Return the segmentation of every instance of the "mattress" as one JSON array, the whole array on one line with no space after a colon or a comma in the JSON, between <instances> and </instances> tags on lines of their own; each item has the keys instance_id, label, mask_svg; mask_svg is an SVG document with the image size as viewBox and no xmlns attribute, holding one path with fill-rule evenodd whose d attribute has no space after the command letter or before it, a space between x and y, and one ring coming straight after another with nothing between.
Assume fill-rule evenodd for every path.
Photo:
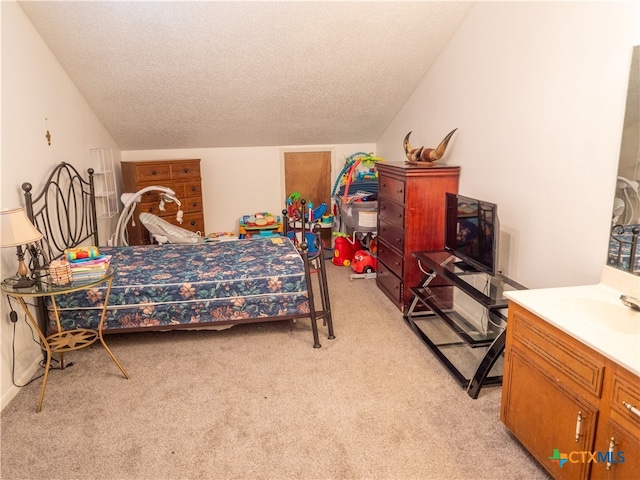
<instances>
[{"instance_id":1,"label":"mattress","mask_svg":"<svg viewBox=\"0 0 640 480\"><path fill-rule=\"evenodd\" d=\"M111 265L115 271L104 328L108 332L128 329L193 327L273 319L309 317L308 293L303 260L295 246L286 237L275 237L189 245L176 244L118 247L101 247L101 253L112 256ZM97 329L107 285L102 285L95 288L55 297L64 329L85 328ZM50 307L50 329L54 326Z\"/></svg>"}]
</instances>

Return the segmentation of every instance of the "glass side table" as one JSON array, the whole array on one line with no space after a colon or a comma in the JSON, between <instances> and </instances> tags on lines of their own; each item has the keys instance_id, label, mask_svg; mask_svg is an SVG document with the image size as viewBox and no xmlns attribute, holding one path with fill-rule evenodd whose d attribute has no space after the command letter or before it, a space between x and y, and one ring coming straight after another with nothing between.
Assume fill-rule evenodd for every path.
<instances>
[{"instance_id":1,"label":"glass side table","mask_svg":"<svg viewBox=\"0 0 640 480\"><path fill-rule=\"evenodd\" d=\"M14 276L3 280L1 284L1 291L7 296L17 300L40 339L42 349L46 351L46 362L42 385L36 412L41 411L45 391L53 353L59 353L61 369L64 369L64 353L88 347L99 340L111 358L118 367L126 379L131 378L107 345L103 337L103 327L106 316L109 298L115 269L109 268L102 277L90 280L75 281L65 285L57 285L52 283L48 275L42 276L34 287L24 288L14 288L17 280ZM101 316L97 330L78 328L71 330L63 330L61 325L59 312L55 297L61 295L92 288L102 284L107 284L102 307ZM50 299L52 311L56 322L57 332L48 336L42 330L25 302L27 298L46 298Z\"/></svg>"}]
</instances>

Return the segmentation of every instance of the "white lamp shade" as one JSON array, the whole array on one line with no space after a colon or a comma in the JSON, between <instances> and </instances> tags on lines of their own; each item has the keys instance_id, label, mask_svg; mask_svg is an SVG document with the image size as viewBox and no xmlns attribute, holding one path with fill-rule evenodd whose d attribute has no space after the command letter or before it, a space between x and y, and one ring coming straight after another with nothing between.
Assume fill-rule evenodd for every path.
<instances>
[{"instance_id":1,"label":"white lamp shade","mask_svg":"<svg viewBox=\"0 0 640 480\"><path fill-rule=\"evenodd\" d=\"M34 227L27 217L23 207L18 208L2 210L0 212L1 229L0 230L0 246L5 247L17 246L35 242L44 236Z\"/></svg>"}]
</instances>

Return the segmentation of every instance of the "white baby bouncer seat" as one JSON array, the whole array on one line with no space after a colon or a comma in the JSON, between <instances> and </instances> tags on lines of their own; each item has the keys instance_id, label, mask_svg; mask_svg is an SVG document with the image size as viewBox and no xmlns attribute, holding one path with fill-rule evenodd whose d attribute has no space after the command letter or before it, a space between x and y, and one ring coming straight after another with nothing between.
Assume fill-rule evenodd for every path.
<instances>
[{"instance_id":1,"label":"white baby bouncer seat","mask_svg":"<svg viewBox=\"0 0 640 480\"><path fill-rule=\"evenodd\" d=\"M188 230L170 223L162 218L150 213L144 212L139 213L139 220L150 233L153 240L160 244L168 243L185 244L193 244L204 243L204 238L199 234Z\"/></svg>"}]
</instances>

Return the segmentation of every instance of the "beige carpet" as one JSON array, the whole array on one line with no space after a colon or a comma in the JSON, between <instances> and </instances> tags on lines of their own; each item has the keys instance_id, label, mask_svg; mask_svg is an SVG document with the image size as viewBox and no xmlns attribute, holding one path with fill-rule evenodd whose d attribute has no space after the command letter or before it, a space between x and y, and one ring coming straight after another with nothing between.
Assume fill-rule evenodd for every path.
<instances>
[{"instance_id":1,"label":"beige carpet","mask_svg":"<svg viewBox=\"0 0 640 480\"><path fill-rule=\"evenodd\" d=\"M74 366L51 373L41 414L34 413L41 380L25 387L2 413L1 475L7 479L39 478L116 479L231 479L544 479L549 478L499 422L500 386L483 389L478 399L472 401L402 320L402 315L377 288L374 280L349 280L350 269L328 265L336 338L328 341L325 328L320 325L322 349L313 349L309 321L285 322L239 326L223 331L140 333L107 337L109 345L132 377L126 381L100 345L66 355Z\"/></svg>"}]
</instances>

